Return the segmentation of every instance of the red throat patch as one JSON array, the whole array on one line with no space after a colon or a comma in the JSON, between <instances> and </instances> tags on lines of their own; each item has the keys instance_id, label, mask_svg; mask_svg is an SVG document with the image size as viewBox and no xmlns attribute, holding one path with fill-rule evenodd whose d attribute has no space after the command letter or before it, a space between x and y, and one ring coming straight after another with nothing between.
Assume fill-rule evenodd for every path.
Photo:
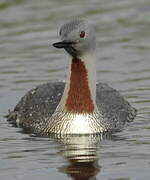
<instances>
[{"instance_id":1,"label":"red throat patch","mask_svg":"<svg viewBox=\"0 0 150 180\"><path fill-rule=\"evenodd\" d=\"M70 85L69 89L68 94L67 100L65 105L67 110L72 112L85 113L92 113L94 110L94 105L91 96L90 89L89 89L87 76L88 76L86 68L84 64L80 59L74 58L72 60L71 68Z\"/></svg>"}]
</instances>

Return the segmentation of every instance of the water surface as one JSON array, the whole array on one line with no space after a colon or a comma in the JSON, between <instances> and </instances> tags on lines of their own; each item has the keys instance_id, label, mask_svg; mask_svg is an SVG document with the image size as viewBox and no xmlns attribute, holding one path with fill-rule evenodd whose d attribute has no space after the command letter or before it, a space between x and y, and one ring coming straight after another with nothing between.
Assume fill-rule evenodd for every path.
<instances>
[{"instance_id":1,"label":"water surface","mask_svg":"<svg viewBox=\"0 0 150 180\"><path fill-rule=\"evenodd\" d=\"M146 180L150 179L150 82L150 0L96 0L90 1L78 0L74 1L62 0L41 0L0 0L0 179L5 180L19 179L23 180L27 179L38 180L60 179L64 180L71 179L89 179L118 180ZM97 80L107 83L114 88L119 90L132 105L138 109L138 114L134 122L127 125L122 132L106 137L60 137L40 138L33 135L25 134L21 129L13 127L7 123L3 117L9 109L13 109L14 106L27 91L35 86L49 81L64 80L66 76L68 61L67 57L65 53L52 47L51 44L59 40L58 31L60 25L76 16L87 18L95 26L97 41Z\"/></svg>"}]
</instances>

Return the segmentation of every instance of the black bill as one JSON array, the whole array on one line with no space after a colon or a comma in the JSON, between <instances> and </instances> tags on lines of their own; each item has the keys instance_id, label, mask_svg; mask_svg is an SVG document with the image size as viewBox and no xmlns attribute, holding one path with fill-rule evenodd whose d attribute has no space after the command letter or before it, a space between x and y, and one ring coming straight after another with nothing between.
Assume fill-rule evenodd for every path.
<instances>
[{"instance_id":1,"label":"black bill","mask_svg":"<svg viewBox=\"0 0 150 180\"><path fill-rule=\"evenodd\" d=\"M56 48L64 48L71 56L76 57L77 57L77 52L74 47L74 46L76 43L77 42L66 41L63 41L55 43L52 45Z\"/></svg>"},{"instance_id":2,"label":"black bill","mask_svg":"<svg viewBox=\"0 0 150 180\"><path fill-rule=\"evenodd\" d=\"M52 45L56 48L68 48L73 46L71 45L77 44L75 42L65 41L62 41L55 43Z\"/></svg>"}]
</instances>

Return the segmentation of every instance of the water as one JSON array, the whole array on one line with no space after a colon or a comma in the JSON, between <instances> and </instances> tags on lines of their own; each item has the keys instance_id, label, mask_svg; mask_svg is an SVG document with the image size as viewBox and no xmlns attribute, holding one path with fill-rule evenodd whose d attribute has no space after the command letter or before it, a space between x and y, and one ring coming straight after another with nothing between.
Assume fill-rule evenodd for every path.
<instances>
[{"instance_id":1,"label":"water","mask_svg":"<svg viewBox=\"0 0 150 180\"><path fill-rule=\"evenodd\" d=\"M21 179L22 180L28 179L37 180L60 179L64 180L71 179L91 179L116 180L150 180L150 0L101 0L85 1L81 0L71 1L63 0L59 1L37 0L0 0L0 179L5 180ZM95 26L97 39L97 77L98 81L106 82L111 86L119 90L132 105L138 109L138 114L134 122L126 126L122 132L106 137L64 137L60 138L56 137L44 138L34 137L33 135L25 134L21 129L13 127L7 123L3 117L9 109L13 109L14 106L27 91L39 84L52 80L64 80L66 77L67 64L66 55L63 51L53 48L51 44L59 40L58 35L58 30L61 24L75 16L86 17Z\"/></svg>"}]
</instances>

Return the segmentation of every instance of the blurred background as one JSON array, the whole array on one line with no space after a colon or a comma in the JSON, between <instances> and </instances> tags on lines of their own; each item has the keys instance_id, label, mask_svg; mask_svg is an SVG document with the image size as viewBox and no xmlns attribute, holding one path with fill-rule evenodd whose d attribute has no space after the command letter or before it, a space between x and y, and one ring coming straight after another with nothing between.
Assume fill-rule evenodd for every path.
<instances>
[{"instance_id":1,"label":"blurred background","mask_svg":"<svg viewBox=\"0 0 150 180\"><path fill-rule=\"evenodd\" d=\"M105 82L114 88L120 91L131 104L138 109L138 114L134 122L125 127L124 131L116 134L117 138L113 139L106 139L102 141L95 147L100 157L98 163L102 170L96 175L97 179L126 180L133 179L146 180L150 179L149 171L150 169L150 0L144 0L75 0L0 0L0 160L0 179L6 180L13 179L42 179L49 179L53 178L64 179L70 179L66 170L59 168L68 162L57 152L65 146L58 144L55 141L42 139L36 137L32 137L27 134L21 133L19 128L11 127L2 116L8 113L8 109L12 109L24 94L30 89L40 84L51 81L65 80L68 66L68 59L66 53L60 50L55 49L51 44L59 40L58 32L61 25L75 17L87 18L95 28L97 43L97 81Z\"/></svg>"}]
</instances>

